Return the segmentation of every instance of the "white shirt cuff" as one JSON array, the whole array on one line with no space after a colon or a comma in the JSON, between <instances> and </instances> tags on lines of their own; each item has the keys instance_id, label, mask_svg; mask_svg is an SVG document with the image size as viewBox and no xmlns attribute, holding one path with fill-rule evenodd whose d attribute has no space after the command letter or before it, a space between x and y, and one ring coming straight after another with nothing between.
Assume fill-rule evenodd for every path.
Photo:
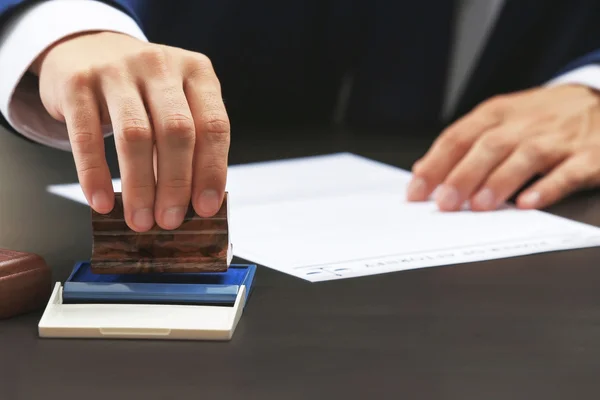
<instances>
[{"instance_id":1,"label":"white shirt cuff","mask_svg":"<svg viewBox=\"0 0 600 400\"><path fill-rule=\"evenodd\" d=\"M580 67L561 75L551 80L547 84L547 86L555 86L565 84L577 84L586 86L596 90L600 90L600 65L591 64Z\"/></svg>"},{"instance_id":2,"label":"white shirt cuff","mask_svg":"<svg viewBox=\"0 0 600 400\"><path fill-rule=\"evenodd\" d=\"M123 12L106 4L92 0L54 0L41 2L33 5L23 11L8 22L0 37L0 70L2 74L0 81L0 111L11 126L22 135L36 142L55 148L67 151L71 150L66 125L52 118L42 104L39 93L37 78L26 73L33 61L48 47L59 40L73 34L91 31L112 31L130 35L141 40L148 41L143 32L134 20ZM105 137L111 135L111 131L104 131Z\"/></svg>"}]
</instances>

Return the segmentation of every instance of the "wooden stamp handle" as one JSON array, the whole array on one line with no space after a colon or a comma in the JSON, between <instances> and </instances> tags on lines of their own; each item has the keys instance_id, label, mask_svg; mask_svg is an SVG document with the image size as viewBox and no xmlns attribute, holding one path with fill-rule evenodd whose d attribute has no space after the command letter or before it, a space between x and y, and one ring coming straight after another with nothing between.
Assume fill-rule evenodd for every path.
<instances>
[{"instance_id":1,"label":"wooden stamp handle","mask_svg":"<svg viewBox=\"0 0 600 400\"><path fill-rule=\"evenodd\" d=\"M123 274L169 272L177 273L222 272L227 270L231 259L231 248L228 225L228 194L226 192L221 208L213 217L206 218L198 216L190 203L186 217L180 227L174 230L165 230L156 225L148 232L137 232L128 227L124 217L122 197L121 193L115 193L115 205L112 211L107 214L100 214L92 209L93 246L91 262L91 272L103 274Z\"/></svg>"}]
</instances>

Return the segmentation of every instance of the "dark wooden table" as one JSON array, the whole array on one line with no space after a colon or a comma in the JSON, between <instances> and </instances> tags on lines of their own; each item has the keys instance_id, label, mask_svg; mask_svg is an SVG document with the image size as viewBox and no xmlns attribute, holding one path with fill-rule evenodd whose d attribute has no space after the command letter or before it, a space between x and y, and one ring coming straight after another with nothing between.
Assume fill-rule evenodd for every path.
<instances>
[{"instance_id":1,"label":"dark wooden table","mask_svg":"<svg viewBox=\"0 0 600 400\"><path fill-rule=\"evenodd\" d=\"M600 248L573 251L402 272L355 279L313 284L262 267L258 270L256 289L231 343L102 340L62 340L37 338L39 312L0 322L0 400L33 399L225 399L240 398L289 400L331 398L356 399L597 399L600 394L600 254ZM46 193L47 184L77 181L71 154L38 147L0 131L0 247L42 254L53 268L55 280L65 280L75 261L90 257L91 242L88 208ZM426 149L432 137L409 140L400 136L350 134L307 129L294 131L282 129L276 132L233 132L231 162L236 163L344 151L350 151L407 168ZM548 210L584 222L600 225L600 195L586 192ZM114 150L109 144L109 157L116 177Z\"/></svg>"}]
</instances>

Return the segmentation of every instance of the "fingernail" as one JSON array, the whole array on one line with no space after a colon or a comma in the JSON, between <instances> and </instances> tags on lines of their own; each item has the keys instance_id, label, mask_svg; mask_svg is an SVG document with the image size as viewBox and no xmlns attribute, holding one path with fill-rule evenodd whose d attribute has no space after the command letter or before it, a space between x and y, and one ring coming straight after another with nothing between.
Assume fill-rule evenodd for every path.
<instances>
[{"instance_id":1,"label":"fingernail","mask_svg":"<svg viewBox=\"0 0 600 400\"><path fill-rule=\"evenodd\" d=\"M436 199L440 208L448 210L457 208L459 204L459 194L456 188L452 186L446 185L442 185L436 195Z\"/></svg>"},{"instance_id":2,"label":"fingernail","mask_svg":"<svg viewBox=\"0 0 600 400\"><path fill-rule=\"evenodd\" d=\"M474 197L473 201L477 207L485 209L491 209L496 207L495 200L496 202L493 192L488 188L482 190Z\"/></svg>"},{"instance_id":3,"label":"fingernail","mask_svg":"<svg viewBox=\"0 0 600 400\"><path fill-rule=\"evenodd\" d=\"M426 188L427 186L425 180L419 177L414 177L411 181L408 186L407 193L407 198L412 201L421 200L426 196Z\"/></svg>"},{"instance_id":4,"label":"fingernail","mask_svg":"<svg viewBox=\"0 0 600 400\"><path fill-rule=\"evenodd\" d=\"M211 189L207 189L201 193L199 200L199 209L203 215L210 216L215 215L219 208L219 199L216 191Z\"/></svg>"},{"instance_id":5,"label":"fingernail","mask_svg":"<svg viewBox=\"0 0 600 400\"><path fill-rule=\"evenodd\" d=\"M154 224L153 211L149 208L144 208L135 211L133 217L133 223L138 229L145 230L150 229Z\"/></svg>"},{"instance_id":6,"label":"fingernail","mask_svg":"<svg viewBox=\"0 0 600 400\"><path fill-rule=\"evenodd\" d=\"M108 212L111 210L111 206L110 199L106 192L101 190L95 192L92 196L91 204L92 208L93 208L99 212Z\"/></svg>"},{"instance_id":7,"label":"fingernail","mask_svg":"<svg viewBox=\"0 0 600 400\"><path fill-rule=\"evenodd\" d=\"M539 202L541 197L539 193L540 192L529 192L521 196L519 203L528 208L535 208Z\"/></svg>"},{"instance_id":8,"label":"fingernail","mask_svg":"<svg viewBox=\"0 0 600 400\"><path fill-rule=\"evenodd\" d=\"M166 210L163 214L163 223L166 229L176 229L182 223L185 216L186 209L183 207L171 207Z\"/></svg>"}]
</instances>

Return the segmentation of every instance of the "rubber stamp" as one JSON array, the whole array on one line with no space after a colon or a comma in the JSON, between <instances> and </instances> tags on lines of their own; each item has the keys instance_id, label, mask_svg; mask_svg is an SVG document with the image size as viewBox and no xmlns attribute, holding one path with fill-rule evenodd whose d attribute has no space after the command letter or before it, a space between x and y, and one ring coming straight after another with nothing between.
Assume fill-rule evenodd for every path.
<instances>
[{"instance_id":1,"label":"rubber stamp","mask_svg":"<svg viewBox=\"0 0 600 400\"><path fill-rule=\"evenodd\" d=\"M232 249L228 226L229 211L228 206L228 193L226 193L220 210L213 217L200 217L190 204L184 220L179 228L172 230L161 229L157 224L147 232L137 232L128 227L124 217L122 197L121 193L115 193L115 205L112 211L107 214L100 214L92 209L93 244L91 262L91 272L99 274L177 273L218 272L226 271L232 259Z\"/></svg>"},{"instance_id":2,"label":"rubber stamp","mask_svg":"<svg viewBox=\"0 0 600 400\"><path fill-rule=\"evenodd\" d=\"M127 227L124 219L121 195L117 193L115 206L111 213L103 215L91 211L93 230L93 250L91 259L77 262L67 280L55 284L38 326L39 336L45 338L73 338L215 340L231 340L253 289L257 266L253 264L231 264L232 255L228 229L228 195L226 194L221 210L212 218L201 218L190 209L182 226L174 230L163 230L157 227L148 232L138 233Z\"/></svg>"}]
</instances>

